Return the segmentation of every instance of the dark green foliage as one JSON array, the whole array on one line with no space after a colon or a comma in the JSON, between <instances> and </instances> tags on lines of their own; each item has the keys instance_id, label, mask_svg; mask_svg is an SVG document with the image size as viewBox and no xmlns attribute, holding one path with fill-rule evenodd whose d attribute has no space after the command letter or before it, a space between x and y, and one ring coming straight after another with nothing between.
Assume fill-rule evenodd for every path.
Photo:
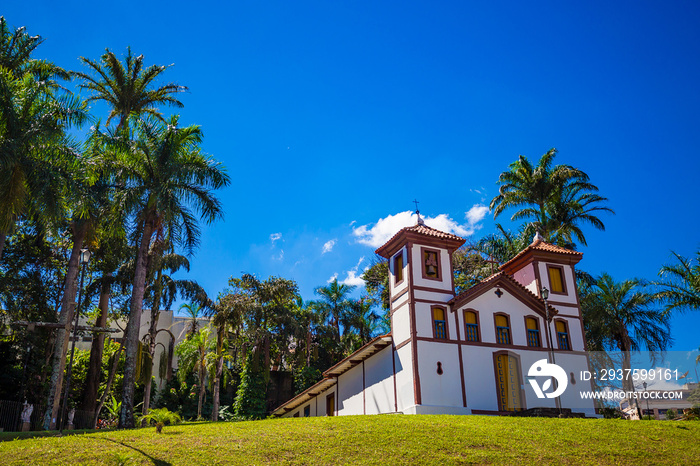
<instances>
[{"instance_id":1,"label":"dark green foliage","mask_svg":"<svg viewBox=\"0 0 700 466\"><path fill-rule=\"evenodd\" d=\"M303 366L302 367L294 371L294 394L297 395L321 380L322 376L322 372L318 368Z\"/></svg>"},{"instance_id":2,"label":"dark green foliage","mask_svg":"<svg viewBox=\"0 0 700 466\"><path fill-rule=\"evenodd\" d=\"M684 257L674 252L672 253L675 259L675 263L663 266L658 274L662 277L662 282L658 284L661 288L657 295L666 305L665 312L678 311L676 312L695 311L700 310L700 250L698 250L694 259Z\"/></svg>"},{"instance_id":3,"label":"dark green foliage","mask_svg":"<svg viewBox=\"0 0 700 466\"><path fill-rule=\"evenodd\" d=\"M166 383L162 391L160 391L153 406L157 408L164 407L171 411L179 413L184 419L193 420L197 418L198 400L198 390L197 381L194 374L190 374L184 381L180 382L177 377L173 377L170 382ZM203 415L209 415L211 408L211 404L205 403L203 407Z\"/></svg>"},{"instance_id":4,"label":"dark green foliage","mask_svg":"<svg viewBox=\"0 0 700 466\"><path fill-rule=\"evenodd\" d=\"M365 289L372 304L381 307L385 313L389 310L389 265L388 261L382 257L377 255L369 268L364 271L361 277L365 282Z\"/></svg>"},{"instance_id":5,"label":"dark green foliage","mask_svg":"<svg viewBox=\"0 0 700 466\"><path fill-rule=\"evenodd\" d=\"M600 414L603 415L604 419L625 419L624 415L619 408L613 407L605 407L600 409Z\"/></svg>"},{"instance_id":6,"label":"dark green foliage","mask_svg":"<svg viewBox=\"0 0 700 466\"><path fill-rule=\"evenodd\" d=\"M241 380L233 407L235 415L246 419L262 419L267 415L266 402L267 385L264 374L256 365L252 354L249 354L241 376Z\"/></svg>"}]
</instances>

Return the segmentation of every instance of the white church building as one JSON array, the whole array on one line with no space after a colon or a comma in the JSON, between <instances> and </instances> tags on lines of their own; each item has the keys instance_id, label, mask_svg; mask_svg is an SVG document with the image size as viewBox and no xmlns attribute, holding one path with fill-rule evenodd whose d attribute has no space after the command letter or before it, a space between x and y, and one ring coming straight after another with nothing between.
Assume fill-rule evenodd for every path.
<instances>
[{"instance_id":1,"label":"white church building","mask_svg":"<svg viewBox=\"0 0 700 466\"><path fill-rule=\"evenodd\" d=\"M498 272L462 293L455 295L451 255L466 241L461 237L426 226L419 218L418 225L404 228L375 252L389 260L391 333L376 338L323 373L322 380L274 410L272 414L279 417L325 416L394 413L415 414L477 414L500 415L533 408L561 408L595 416L594 401L581 399L579 389L591 390L590 383L576 382L579 371L588 370L583 323L576 289L575 268L583 254L544 242L540 237L500 268ZM553 360L566 371L565 392L556 398L539 398L531 380L538 362ZM544 287L550 298L545 302L542 295ZM552 320L547 332L547 314Z\"/></svg>"}]
</instances>

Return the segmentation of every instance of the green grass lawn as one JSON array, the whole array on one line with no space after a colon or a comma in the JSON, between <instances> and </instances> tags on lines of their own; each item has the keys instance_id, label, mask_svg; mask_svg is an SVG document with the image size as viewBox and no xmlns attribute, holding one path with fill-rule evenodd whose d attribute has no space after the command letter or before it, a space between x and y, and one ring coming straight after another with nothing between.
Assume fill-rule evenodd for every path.
<instances>
[{"instance_id":1,"label":"green grass lawn","mask_svg":"<svg viewBox=\"0 0 700 466\"><path fill-rule=\"evenodd\" d=\"M61 436L20 437L16 434L2 434L0 445L0 462L5 465L25 464L154 464L158 465L221 464L436 464L440 463L517 464L700 464L700 422L677 422L489 417L481 416L429 416L386 415L310 418L296 418L234 423L191 423L165 427L162 435L156 435L154 427L124 431L88 432Z\"/></svg>"}]
</instances>

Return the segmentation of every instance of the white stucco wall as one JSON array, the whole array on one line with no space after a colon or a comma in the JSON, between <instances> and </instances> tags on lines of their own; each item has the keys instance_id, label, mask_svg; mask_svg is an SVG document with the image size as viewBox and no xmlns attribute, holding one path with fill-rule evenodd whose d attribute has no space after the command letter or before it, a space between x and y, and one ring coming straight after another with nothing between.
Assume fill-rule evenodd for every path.
<instances>
[{"instance_id":1,"label":"white stucco wall","mask_svg":"<svg viewBox=\"0 0 700 466\"><path fill-rule=\"evenodd\" d=\"M393 351L391 346L388 346L364 361L365 367L365 399L366 414L375 414L395 412L394 384L393 377L393 366L392 361Z\"/></svg>"},{"instance_id":2,"label":"white stucco wall","mask_svg":"<svg viewBox=\"0 0 700 466\"><path fill-rule=\"evenodd\" d=\"M397 396L398 411L404 411L408 408L415 405L413 381L413 374L411 352L411 343L399 348L395 353L396 374Z\"/></svg>"},{"instance_id":3,"label":"white stucco wall","mask_svg":"<svg viewBox=\"0 0 700 466\"><path fill-rule=\"evenodd\" d=\"M440 280L424 279L422 275L422 263L421 248L425 247L415 243L412 247L412 277L414 285L424 287L443 289L447 290L451 292L452 288L451 273L451 266L448 251L442 248L426 247L429 249L438 250L440 253Z\"/></svg>"},{"instance_id":4,"label":"white stucco wall","mask_svg":"<svg viewBox=\"0 0 700 466\"><path fill-rule=\"evenodd\" d=\"M404 341L410 337L411 324L409 310L409 305L406 303L398 308L394 311L391 318L392 322L392 333L395 344L398 344Z\"/></svg>"},{"instance_id":5,"label":"white stucco wall","mask_svg":"<svg viewBox=\"0 0 700 466\"><path fill-rule=\"evenodd\" d=\"M418 355L422 404L429 406L440 406L463 407L461 377L459 366L458 344L418 341ZM437 362L441 362L442 376L437 373Z\"/></svg>"},{"instance_id":6,"label":"white stucco wall","mask_svg":"<svg viewBox=\"0 0 700 466\"><path fill-rule=\"evenodd\" d=\"M562 266L564 271L564 277L567 293L566 295L550 293L549 300L575 304L577 300L575 291L574 276L573 270L571 266L544 262L538 262L539 274L544 287L548 288L551 292L551 287L547 270L547 265L555 265Z\"/></svg>"},{"instance_id":7,"label":"white stucco wall","mask_svg":"<svg viewBox=\"0 0 700 466\"><path fill-rule=\"evenodd\" d=\"M336 386L336 392L338 397L338 415L353 415L364 414L363 403L363 368L362 363L349 370L338 377L338 382Z\"/></svg>"},{"instance_id":8,"label":"white stucco wall","mask_svg":"<svg viewBox=\"0 0 700 466\"><path fill-rule=\"evenodd\" d=\"M513 274L513 278L532 292L538 296L537 283L535 273L534 265L530 263L515 273Z\"/></svg>"},{"instance_id":9,"label":"white stucco wall","mask_svg":"<svg viewBox=\"0 0 700 466\"><path fill-rule=\"evenodd\" d=\"M336 403L338 403L337 394L336 390L338 385L334 385L334 386L320 393L316 398L317 406L318 410L317 415L320 416L327 416L326 407L326 397L332 393L336 393Z\"/></svg>"},{"instance_id":10,"label":"white stucco wall","mask_svg":"<svg viewBox=\"0 0 700 466\"><path fill-rule=\"evenodd\" d=\"M495 380L493 360L493 355L494 349L480 346L462 346L467 406L471 409L494 411L498 411L498 403Z\"/></svg>"},{"instance_id":11,"label":"white stucco wall","mask_svg":"<svg viewBox=\"0 0 700 466\"><path fill-rule=\"evenodd\" d=\"M494 314L501 312L509 315L512 341L513 345L527 346L527 334L525 324L525 316L537 317L539 324L542 347L547 347L544 330L545 328L544 319L529 307L502 288L503 293L500 299L490 290L473 300L460 307L457 312L460 328L464 330L464 309L473 309L479 312L479 321L481 342L496 343Z\"/></svg>"}]
</instances>

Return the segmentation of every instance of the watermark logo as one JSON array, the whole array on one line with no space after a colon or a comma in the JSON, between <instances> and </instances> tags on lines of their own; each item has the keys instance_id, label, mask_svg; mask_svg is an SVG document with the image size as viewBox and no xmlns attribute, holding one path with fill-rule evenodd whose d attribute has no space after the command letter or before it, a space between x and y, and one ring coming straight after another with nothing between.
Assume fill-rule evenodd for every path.
<instances>
[{"instance_id":1,"label":"watermark logo","mask_svg":"<svg viewBox=\"0 0 700 466\"><path fill-rule=\"evenodd\" d=\"M535 362L529 369L528 373L529 381L537 397L542 399L547 398L554 398L560 396L566 390L568 383L567 373L559 366L555 364L548 363L546 359L542 359ZM541 387L535 377L547 377ZM556 391L552 385L552 378L556 379L557 383ZM555 391L548 392L550 389Z\"/></svg>"}]
</instances>

